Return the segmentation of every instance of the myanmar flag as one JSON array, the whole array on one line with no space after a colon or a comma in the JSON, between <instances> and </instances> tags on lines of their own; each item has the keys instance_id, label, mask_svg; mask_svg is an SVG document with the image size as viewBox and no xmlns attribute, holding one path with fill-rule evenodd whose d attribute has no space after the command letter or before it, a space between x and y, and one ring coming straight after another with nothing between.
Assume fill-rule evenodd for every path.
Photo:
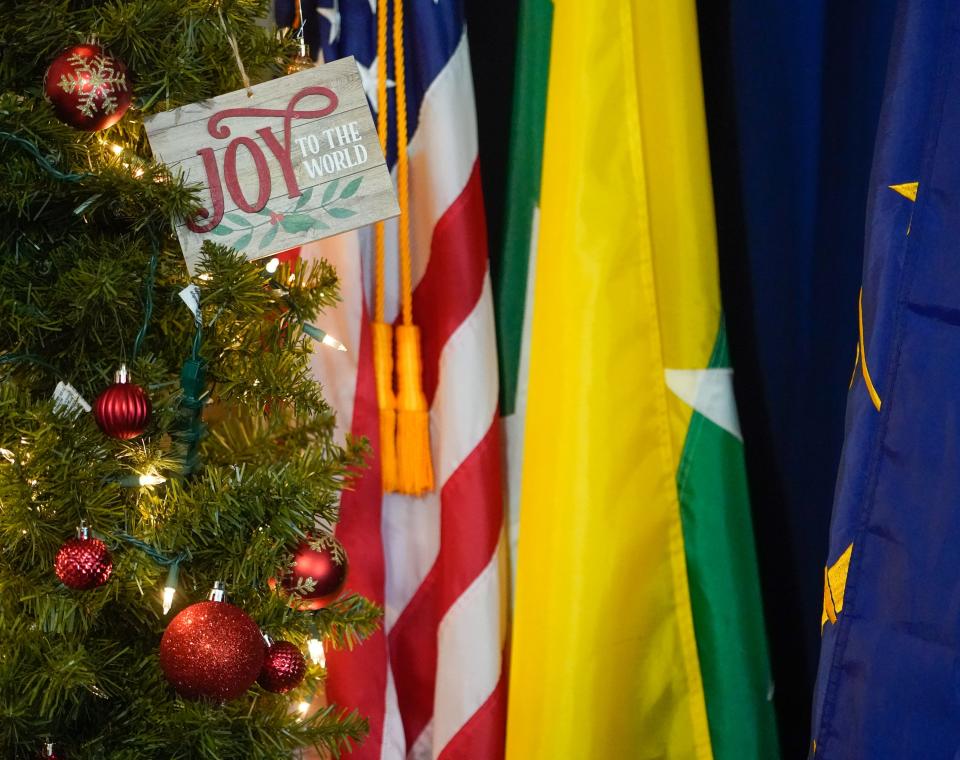
<instances>
[{"instance_id":1,"label":"myanmar flag","mask_svg":"<svg viewBox=\"0 0 960 760\"><path fill-rule=\"evenodd\" d=\"M718 284L717 255L694 0L554 0L536 264L531 310L532 322L519 509L520 522L507 747L509 760L552 760L566 758L773 760L779 755L743 459Z\"/></svg>"}]
</instances>

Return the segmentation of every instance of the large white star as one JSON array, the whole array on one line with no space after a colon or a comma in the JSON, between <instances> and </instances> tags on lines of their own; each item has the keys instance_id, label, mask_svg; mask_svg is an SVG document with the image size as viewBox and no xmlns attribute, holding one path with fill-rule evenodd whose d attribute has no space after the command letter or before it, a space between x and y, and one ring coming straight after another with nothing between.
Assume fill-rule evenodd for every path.
<instances>
[{"instance_id":1,"label":"large white star","mask_svg":"<svg viewBox=\"0 0 960 760\"><path fill-rule=\"evenodd\" d=\"M339 0L334 0L334 4L331 8L321 7L316 8L318 14L326 18L330 25L330 31L329 44L333 44L339 39L341 28L341 16L339 8Z\"/></svg>"},{"instance_id":2,"label":"large white star","mask_svg":"<svg viewBox=\"0 0 960 760\"><path fill-rule=\"evenodd\" d=\"M361 78L363 88L374 112L378 112L377 94L378 82L378 74L377 70L378 62L378 57L375 57L368 68L358 61L357 63ZM386 85L388 89L395 86L395 82L388 78Z\"/></svg>"},{"instance_id":3,"label":"large white star","mask_svg":"<svg viewBox=\"0 0 960 760\"><path fill-rule=\"evenodd\" d=\"M699 413L742 441L742 436L738 418L732 383L733 371L730 367L694 370L672 369L665 369L666 384L674 394Z\"/></svg>"}]
</instances>

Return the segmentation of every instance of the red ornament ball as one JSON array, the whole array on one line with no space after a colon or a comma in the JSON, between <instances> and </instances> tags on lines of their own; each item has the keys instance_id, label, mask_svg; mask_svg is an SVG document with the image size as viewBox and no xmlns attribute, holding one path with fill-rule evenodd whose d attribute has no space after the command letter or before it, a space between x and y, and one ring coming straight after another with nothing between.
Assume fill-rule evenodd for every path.
<instances>
[{"instance_id":1,"label":"red ornament ball","mask_svg":"<svg viewBox=\"0 0 960 760\"><path fill-rule=\"evenodd\" d=\"M129 440L142 434L148 425L152 409L150 400L143 388L129 381L124 367L117 374L117 381L105 389L96 399L93 412L98 425L105 434L116 439Z\"/></svg>"},{"instance_id":2,"label":"red ornament ball","mask_svg":"<svg viewBox=\"0 0 960 760\"><path fill-rule=\"evenodd\" d=\"M309 540L300 544L295 553L292 571L283 579L282 586L289 591L296 591L299 584L312 580L314 584L312 591L297 591L302 596L298 606L302 609L315 610L324 608L338 597L346 583L348 570L348 561L341 545L333 537L325 537L319 541Z\"/></svg>"},{"instance_id":3,"label":"red ornament ball","mask_svg":"<svg viewBox=\"0 0 960 760\"><path fill-rule=\"evenodd\" d=\"M262 669L258 678L260 685L268 691L280 694L286 693L295 688L302 682L306 672L306 662L300 650L293 643L285 641L278 641L268 647Z\"/></svg>"},{"instance_id":4,"label":"red ornament ball","mask_svg":"<svg viewBox=\"0 0 960 760\"><path fill-rule=\"evenodd\" d=\"M56 575L69 588L77 590L88 590L101 586L107 582L113 570L113 562L111 554L104 542L98 539L83 535L68 540L61 546L55 558L54 567Z\"/></svg>"},{"instance_id":5,"label":"red ornament ball","mask_svg":"<svg viewBox=\"0 0 960 760\"><path fill-rule=\"evenodd\" d=\"M193 604L180 612L168 625L160 644L160 664L166 678L180 695L187 698L206 698L224 700L239 698L257 679L262 669L266 652L266 645L258 626L243 610L226 602L206 601Z\"/></svg>"},{"instance_id":6,"label":"red ornament ball","mask_svg":"<svg viewBox=\"0 0 960 760\"><path fill-rule=\"evenodd\" d=\"M58 118L76 129L87 131L101 130L113 125L122 118L132 101L132 85L124 63L108 53L101 46L90 44L80 44L68 48L59 54L48 67L44 80L44 91Z\"/></svg>"}]
</instances>

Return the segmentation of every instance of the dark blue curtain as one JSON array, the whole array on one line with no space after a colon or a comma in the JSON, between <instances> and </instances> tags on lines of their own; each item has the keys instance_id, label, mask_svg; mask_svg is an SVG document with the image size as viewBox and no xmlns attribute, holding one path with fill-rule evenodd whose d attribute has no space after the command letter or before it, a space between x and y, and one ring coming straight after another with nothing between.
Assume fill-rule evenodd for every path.
<instances>
[{"instance_id":1,"label":"dark blue curtain","mask_svg":"<svg viewBox=\"0 0 960 760\"><path fill-rule=\"evenodd\" d=\"M849 0L845 2L768 0L701 0L698 10L718 222L722 284L747 456L784 758L806 756L811 697L819 648L823 574L833 496L843 432L844 404L854 361L857 336L857 298L862 266L867 189L896 0Z\"/></svg>"}]
</instances>

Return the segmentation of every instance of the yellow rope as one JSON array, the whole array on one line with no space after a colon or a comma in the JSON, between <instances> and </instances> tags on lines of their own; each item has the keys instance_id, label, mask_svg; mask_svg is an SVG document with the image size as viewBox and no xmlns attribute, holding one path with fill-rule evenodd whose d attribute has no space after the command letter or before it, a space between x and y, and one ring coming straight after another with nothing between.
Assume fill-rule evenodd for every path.
<instances>
[{"instance_id":1,"label":"yellow rope","mask_svg":"<svg viewBox=\"0 0 960 760\"><path fill-rule=\"evenodd\" d=\"M407 110L405 86L404 15L403 0L394 0L393 37L397 123L397 156L398 201L400 206L399 233L400 285L402 325L396 329L397 347L397 491L417 495L433 489L434 485L429 428L429 412L422 386L422 370L419 328L413 324L412 305L412 283L409 220L409 179Z\"/></svg>"},{"instance_id":2,"label":"yellow rope","mask_svg":"<svg viewBox=\"0 0 960 760\"><path fill-rule=\"evenodd\" d=\"M400 215L398 224L401 315L401 325L395 329L385 321L385 232L382 224L377 225L375 233L375 285L373 335L375 372L380 415L381 467L384 490L418 495L434 488L429 429L429 412L422 388L422 366L419 328L413 324L412 303L412 267L410 245L408 134L405 82L404 19L403 0L393 0L393 40L397 143L397 190ZM388 0L377 0L377 73L378 135L386 152L388 127L387 94L387 47ZM396 332L396 395L394 391L394 332Z\"/></svg>"},{"instance_id":3,"label":"yellow rope","mask_svg":"<svg viewBox=\"0 0 960 760\"><path fill-rule=\"evenodd\" d=\"M378 136L384 153L387 149L388 115L387 94L387 0L378 0L377 9L377 125ZM384 226L381 222L376 225L375 240L375 290L374 321L382 323L384 320L385 282Z\"/></svg>"},{"instance_id":4,"label":"yellow rope","mask_svg":"<svg viewBox=\"0 0 960 760\"><path fill-rule=\"evenodd\" d=\"M408 133L405 82L405 58L403 28L403 0L394 0L393 46L394 50L397 135L397 165L398 199L400 209L399 230L400 285L403 325L412 325L412 300L411 263L409 233L409 178L408 155Z\"/></svg>"},{"instance_id":5,"label":"yellow rope","mask_svg":"<svg viewBox=\"0 0 960 760\"><path fill-rule=\"evenodd\" d=\"M375 276L374 319L372 327L375 376L379 411L382 490L393 491L397 486L396 423L396 400L393 389L393 326L384 321L385 303L385 237L384 226L381 221L375 227ZM387 28L388 0L378 0L377 15L377 122L378 136L385 154L387 149L388 115L387 92Z\"/></svg>"},{"instance_id":6,"label":"yellow rope","mask_svg":"<svg viewBox=\"0 0 960 760\"><path fill-rule=\"evenodd\" d=\"M871 399L877 411L880 411L882 402L874 385L867 364L867 357L865 347L862 304L862 287L860 291L858 305L859 329L859 350L861 361L861 367L866 386Z\"/></svg>"}]
</instances>

